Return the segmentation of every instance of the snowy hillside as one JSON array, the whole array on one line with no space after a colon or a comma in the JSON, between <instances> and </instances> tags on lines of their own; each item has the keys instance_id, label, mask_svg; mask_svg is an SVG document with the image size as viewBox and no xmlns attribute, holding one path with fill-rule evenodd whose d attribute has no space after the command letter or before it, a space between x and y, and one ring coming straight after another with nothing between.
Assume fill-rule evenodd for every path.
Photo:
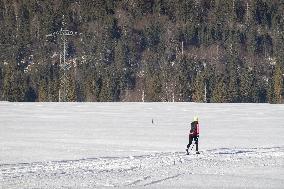
<instances>
[{"instance_id":1,"label":"snowy hillside","mask_svg":"<svg viewBox=\"0 0 284 189\"><path fill-rule=\"evenodd\" d=\"M284 188L284 105L256 104L207 104L185 103L13 103L1 102L0 107L0 188L98 188L102 187L167 188ZM190 155L185 155L189 125L194 115L198 115L200 120L200 145L201 155L196 155L192 150Z\"/></svg>"}]
</instances>

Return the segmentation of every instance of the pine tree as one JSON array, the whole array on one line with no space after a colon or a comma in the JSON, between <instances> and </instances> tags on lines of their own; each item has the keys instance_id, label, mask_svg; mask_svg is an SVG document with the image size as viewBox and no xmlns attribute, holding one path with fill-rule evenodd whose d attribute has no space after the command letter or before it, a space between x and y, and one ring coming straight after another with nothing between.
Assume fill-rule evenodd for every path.
<instances>
[{"instance_id":1,"label":"pine tree","mask_svg":"<svg viewBox=\"0 0 284 189\"><path fill-rule=\"evenodd\" d=\"M215 103L219 103L226 102L227 91L226 90L226 84L224 79L225 78L221 76L217 78L216 83L213 90L212 98L212 102Z\"/></svg>"},{"instance_id":2,"label":"pine tree","mask_svg":"<svg viewBox=\"0 0 284 189\"><path fill-rule=\"evenodd\" d=\"M70 73L68 75L68 79L66 85L67 91L66 98L67 102L73 102L77 101L76 88L76 84L74 72L74 68L73 67L70 71Z\"/></svg>"},{"instance_id":3,"label":"pine tree","mask_svg":"<svg viewBox=\"0 0 284 189\"><path fill-rule=\"evenodd\" d=\"M242 72L240 76L240 101L246 103L251 102L252 99L251 98L253 93L251 93L253 84L252 85L253 80L253 76L250 71L246 68L245 68L241 70L243 71Z\"/></svg>"},{"instance_id":4,"label":"pine tree","mask_svg":"<svg viewBox=\"0 0 284 189\"><path fill-rule=\"evenodd\" d=\"M18 69L16 64L14 63L8 63L4 69L4 73L3 90L3 99L9 101L15 102L19 102L24 101L26 86L24 83L25 80L24 79L22 72L19 70Z\"/></svg>"},{"instance_id":5,"label":"pine tree","mask_svg":"<svg viewBox=\"0 0 284 189\"><path fill-rule=\"evenodd\" d=\"M195 61L196 60L188 59L184 56L183 56L178 64L177 69L178 70L177 77L177 84L176 91L178 95L176 96L180 97L176 100L181 101L191 101L193 100L194 80L197 74L198 66L200 64Z\"/></svg>"},{"instance_id":6,"label":"pine tree","mask_svg":"<svg viewBox=\"0 0 284 189\"><path fill-rule=\"evenodd\" d=\"M194 88L193 97L193 101L198 102L204 102L205 98L204 96L205 94L205 89L204 74L200 73L199 73L195 79L194 82Z\"/></svg>"},{"instance_id":7,"label":"pine tree","mask_svg":"<svg viewBox=\"0 0 284 189\"><path fill-rule=\"evenodd\" d=\"M279 63L277 63L275 67L273 76L272 81L272 91L271 102L274 103L281 103L282 99L283 87L283 77L281 67Z\"/></svg>"},{"instance_id":8,"label":"pine tree","mask_svg":"<svg viewBox=\"0 0 284 189\"><path fill-rule=\"evenodd\" d=\"M47 81L44 79L42 79L39 83L38 99L39 102L45 102L49 101L48 96Z\"/></svg>"},{"instance_id":9,"label":"pine tree","mask_svg":"<svg viewBox=\"0 0 284 189\"><path fill-rule=\"evenodd\" d=\"M239 66L237 62L238 61L235 57L235 56L230 54L228 58L227 69L228 76L227 89L228 92L227 93L226 101L232 103L238 102L239 98Z\"/></svg>"},{"instance_id":10,"label":"pine tree","mask_svg":"<svg viewBox=\"0 0 284 189\"><path fill-rule=\"evenodd\" d=\"M110 78L106 77L107 78L103 79L102 86L101 90L99 94L99 101L102 102L111 102L112 100L112 98L110 86L111 83Z\"/></svg>"}]
</instances>

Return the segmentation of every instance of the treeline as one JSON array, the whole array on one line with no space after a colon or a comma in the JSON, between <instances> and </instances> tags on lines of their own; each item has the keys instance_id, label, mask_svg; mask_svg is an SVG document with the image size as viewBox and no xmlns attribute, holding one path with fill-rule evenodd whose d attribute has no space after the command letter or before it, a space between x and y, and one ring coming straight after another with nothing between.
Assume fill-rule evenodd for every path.
<instances>
[{"instance_id":1,"label":"treeline","mask_svg":"<svg viewBox=\"0 0 284 189\"><path fill-rule=\"evenodd\" d=\"M58 31L63 27L62 22L66 23L65 28L81 34L68 37L67 54L66 58L71 67L66 84L68 90L67 101L155 101L236 102L260 102L283 103L284 43L284 2L277 0L93 0L0 0L0 100L15 101L58 101L61 75L60 64L62 45L59 37L47 38L46 35Z\"/></svg>"}]
</instances>

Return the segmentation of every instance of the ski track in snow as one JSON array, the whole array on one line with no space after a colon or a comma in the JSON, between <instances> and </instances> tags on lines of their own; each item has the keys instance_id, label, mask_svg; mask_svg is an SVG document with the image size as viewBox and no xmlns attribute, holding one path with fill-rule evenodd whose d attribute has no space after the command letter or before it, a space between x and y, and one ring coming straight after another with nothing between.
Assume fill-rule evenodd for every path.
<instances>
[{"instance_id":1,"label":"ski track in snow","mask_svg":"<svg viewBox=\"0 0 284 189\"><path fill-rule=\"evenodd\" d=\"M0 102L0 189L61 188L105 188L109 187L128 188L196 188L263 188L284 188L284 105L258 104L218 104L186 103L16 103ZM188 133L191 120L196 114L200 117L200 143L201 155L194 154L185 155L185 147L188 141Z\"/></svg>"},{"instance_id":2,"label":"ski track in snow","mask_svg":"<svg viewBox=\"0 0 284 189\"><path fill-rule=\"evenodd\" d=\"M215 176L232 177L241 179L244 175L243 171L247 169L258 169L258 170L276 167L283 170L284 168L284 145L279 147L261 148L235 148L237 149L222 148L202 151L198 156L192 150L190 155L185 155L185 152L164 152L137 156L111 157L100 157L70 160L24 163L8 164L0 164L1 181L3 188L83 188L106 187L119 187L123 188L128 187L159 187L159 184L165 184L173 187L180 177L188 177L197 175L202 176ZM273 188L283 187L284 179L259 177L253 175L256 180L262 182L273 183L276 185L267 185Z\"/></svg>"}]
</instances>

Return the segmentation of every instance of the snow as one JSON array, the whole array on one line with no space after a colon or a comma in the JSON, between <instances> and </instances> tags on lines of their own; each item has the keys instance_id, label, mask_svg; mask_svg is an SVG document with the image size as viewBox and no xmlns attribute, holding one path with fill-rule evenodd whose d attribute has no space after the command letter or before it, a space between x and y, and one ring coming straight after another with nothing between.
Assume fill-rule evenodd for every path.
<instances>
[{"instance_id":1,"label":"snow","mask_svg":"<svg viewBox=\"0 0 284 189\"><path fill-rule=\"evenodd\" d=\"M131 188L284 188L284 106L267 104L210 104L188 103L18 103L0 102L0 188L103 188L108 187ZM188 133L190 122L195 115L199 115L200 125L200 146L201 154L197 155L192 151L187 157L184 151L188 141Z\"/></svg>"}]
</instances>

